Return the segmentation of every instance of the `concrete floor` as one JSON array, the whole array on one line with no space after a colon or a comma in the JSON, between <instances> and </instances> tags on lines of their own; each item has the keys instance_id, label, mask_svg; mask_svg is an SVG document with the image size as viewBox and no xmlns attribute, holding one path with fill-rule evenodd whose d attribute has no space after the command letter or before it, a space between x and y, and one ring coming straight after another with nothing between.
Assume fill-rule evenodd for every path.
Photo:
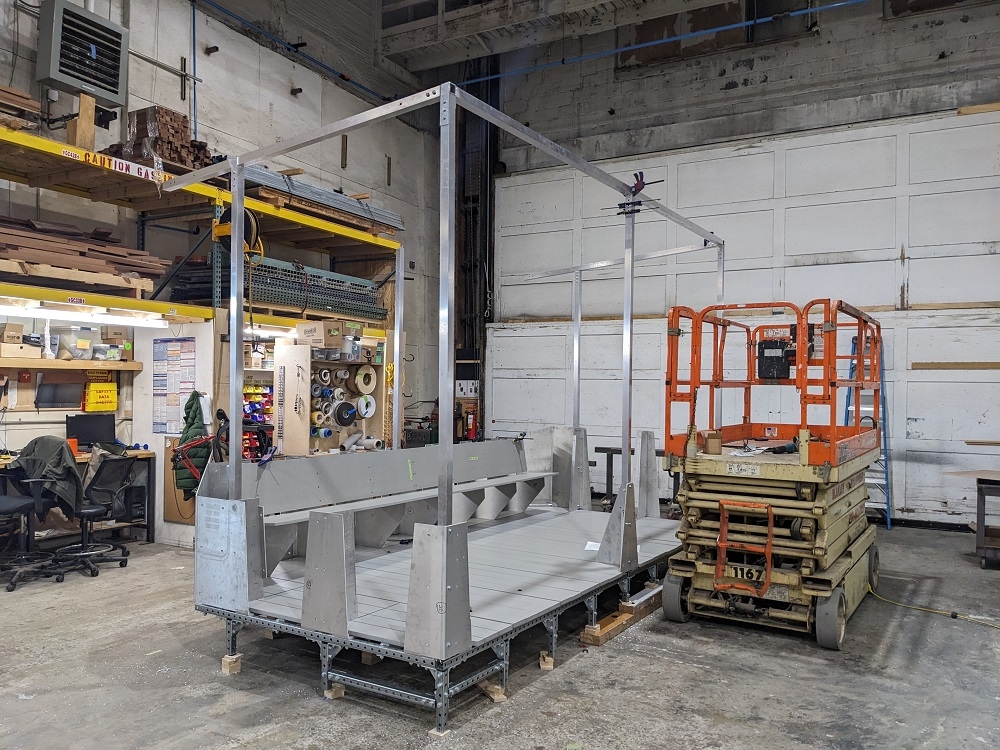
<instances>
[{"instance_id":1,"label":"concrete floor","mask_svg":"<svg viewBox=\"0 0 1000 750\"><path fill-rule=\"evenodd\" d=\"M516 640L508 703L492 706L479 692L467 692L454 703L450 736L436 746L455 749L580 750L619 748L1000 748L1000 631L949 618L902 609L868 597L850 623L844 652L823 651L805 637L702 621L681 625L664 622L658 612L602 648L581 649L574 638L584 617L567 618L554 673L541 673L536 666L543 633ZM236 748L313 750L426 747L431 713L348 691L346 699L330 702L320 699L317 650L313 644L294 638L271 641L249 628L242 633L243 673L228 678L219 671L225 643L223 622L194 612L192 601L192 552L158 545L136 545L128 568L106 567L96 580L72 573L63 584L39 580L0 597L0 747L8 749ZM1000 570L979 570L971 535L911 529L879 533L883 595L976 616L1000 625Z\"/></svg>"}]
</instances>

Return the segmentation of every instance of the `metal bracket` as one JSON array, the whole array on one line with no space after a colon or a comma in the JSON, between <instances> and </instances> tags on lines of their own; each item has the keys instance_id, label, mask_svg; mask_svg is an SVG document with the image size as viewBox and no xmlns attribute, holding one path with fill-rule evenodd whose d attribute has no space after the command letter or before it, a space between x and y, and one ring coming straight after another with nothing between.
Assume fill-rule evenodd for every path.
<instances>
[{"instance_id":1,"label":"metal bracket","mask_svg":"<svg viewBox=\"0 0 1000 750\"><path fill-rule=\"evenodd\" d=\"M554 659L557 645L558 633L558 622L559 618L558 614L554 614L544 619L543 624L549 636L549 656ZM595 607L596 605L596 596L595 598Z\"/></svg>"},{"instance_id":2,"label":"metal bracket","mask_svg":"<svg viewBox=\"0 0 1000 750\"><path fill-rule=\"evenodd\" d=\"M638 564L638 551L636 531L636 512L633 483L629 483L620 490L613 508L595 561L615 566L623 572L634 570Z\"/></svg>"},{"instance_id":3,"label":"metal bracket","mask_svg":"<svg viewBox=\"0 0 1000 750\"><path fill-rule=\"evenodd\" d=\"M595 594L586 598L584 602L588 612L588 625L595 628L597 624L597 595Z\"/></svg>"},{"instance_id":4,"label":"metal bracket","mask_svg":"<svg viewBox=\"0 0 1000 750\"><path fill-rule=\"evenodd\" d=\"M238 634L243 628L245 623L227 619L226 622L228 655L233 656L237 654L237 638Z\"/></svg>"}]
</instances>

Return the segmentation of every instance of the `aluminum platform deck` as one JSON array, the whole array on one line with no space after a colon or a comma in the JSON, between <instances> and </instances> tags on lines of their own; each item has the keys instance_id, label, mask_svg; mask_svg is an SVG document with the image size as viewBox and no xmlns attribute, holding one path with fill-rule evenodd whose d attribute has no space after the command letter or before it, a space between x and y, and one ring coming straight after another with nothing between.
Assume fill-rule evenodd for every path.
<instances>
[{"instance_id":1,"label":"aluminum platform deck","mask_svg":"<svg viewBox=\"0 0 1000 750\"><path fill-rule=\"evenodd\" d=\"M469 532L469 573L473 647L502 638L524 624L607 587L622 577L620 571L611 566L596 562L597 550L586 550L587 542L600 542L609 516L600 512L552 510ZM348 623L351 637L398 647L403 646L411 556L408 550L361 559L356 563L358 606L358 617ZM265 580L264 597L250 603L250 613L297 624L301 621L304 559L294 558L279 563L269 579ZM680 547L675 534L680 522L646 517L637 521L640 570Z\"/></svg>"}]
</instances>

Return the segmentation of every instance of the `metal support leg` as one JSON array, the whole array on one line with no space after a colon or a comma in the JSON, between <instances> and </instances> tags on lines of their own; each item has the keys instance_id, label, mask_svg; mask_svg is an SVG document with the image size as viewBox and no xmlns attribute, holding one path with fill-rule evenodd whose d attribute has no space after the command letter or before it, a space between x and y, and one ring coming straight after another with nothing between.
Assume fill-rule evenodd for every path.
<instances>
[{"instance_id":1,"label":"metal support leg","mask_svg":"<svg viewBox=\"0 0 1000 750\"><path fill-rule=\"evenodd\" d=\"M650 579L650 581L654 582L658 581L658 575L657 566L653 565L647 568L647 573Z\"/></svg>"},{"instance_id":2,"label":"metal support leg","mask_svg":"<svg viewBox=\"0 0 1000 750\"><path fill-rule=\"evenodd\" d=\"M597 627L597 594L586 597L585 604L588 611L588 625L592 627Z\"/></svg>"},{"instance_id":3,"label":"metal support leg","mask_svg":"<svg viewBox=\"0 0 1000 750\"><path fill-rule=\"evenodd\" d=\"M226 620L227 634L227 643L228 655L234 656L238 653L237 648L237 635L244 628L244 623L238 622L231 620Z\"/></svg>"},{"instance_id":4,"label":"metal support leg","mask_svg":"<svg viewBox=\"0 0 1000 750\"><path fill-rule=\"evenodd\" d=\"M544 620L544 625L549 637L549 656L554 659L558 637L558 615L554 614Z\"/></svg>"},{"instance_id":5,"label":"metal support leg","mask_svg":"<svg viewBox=\"0 0 1000 750\"><path fill-rule=\"evenodd\" d=\"M620 590L620 601L627 601L631 595L631 577L629 576L618 581L618 586Z\"/></svg>"},{"instance_id":6,"label":"metal support leg","mask_svg":"<svg viewBox=\"0 0 1000 750\"><path fill-rule=\"evenodd\" d=\"M435 685L436 732L440 735L444 735L447 730L447 726L450 698L449 690L450 686L450 669L438 670L431 670L431 672L434 677Z\"/></svg>"},{"instance_id":7,"label":"metal support leg","mask_svg":"<svg viewBox=\"0 0 1000 750\"><path fill-rule=\"evenodd\" d=\"M334 644L320 643L321 673L321 685L324 692L328 690L332 687L333 683L331 676L332 664L334 659L343 648Z\"/></svg>"},{"instance_id":8,"label":"metal support leg","mask_svg":"<svg viewBox=\"0 0 1000 750\"><path fill-rule=\"evenodd\" d=\"M505 640L491 647L495 654L502 662L503 668L500 674L500 680L502 689L506 692L509 674L509 664L510 640Z\"/></svg>"}]
</instances>

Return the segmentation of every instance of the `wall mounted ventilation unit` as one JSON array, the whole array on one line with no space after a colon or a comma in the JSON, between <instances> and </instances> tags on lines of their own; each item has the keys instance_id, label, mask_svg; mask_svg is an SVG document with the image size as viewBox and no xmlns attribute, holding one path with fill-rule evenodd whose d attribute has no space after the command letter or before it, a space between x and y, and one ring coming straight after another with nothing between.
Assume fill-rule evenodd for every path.
<instances>
[{"instance_id":1,"label":"wall mounted ventilation unit","mask_svg":"<svg viewBox=\"0 0 1000 750\"><path fill-rule=\"evenodd\" d=\"M120 107L125 105L127 85L129 30L86 10L67 0L43 0L38 25L39 34L36 81L71 94L87 93L101 105L107 107Z\"/></svg>"}]
</instances>

